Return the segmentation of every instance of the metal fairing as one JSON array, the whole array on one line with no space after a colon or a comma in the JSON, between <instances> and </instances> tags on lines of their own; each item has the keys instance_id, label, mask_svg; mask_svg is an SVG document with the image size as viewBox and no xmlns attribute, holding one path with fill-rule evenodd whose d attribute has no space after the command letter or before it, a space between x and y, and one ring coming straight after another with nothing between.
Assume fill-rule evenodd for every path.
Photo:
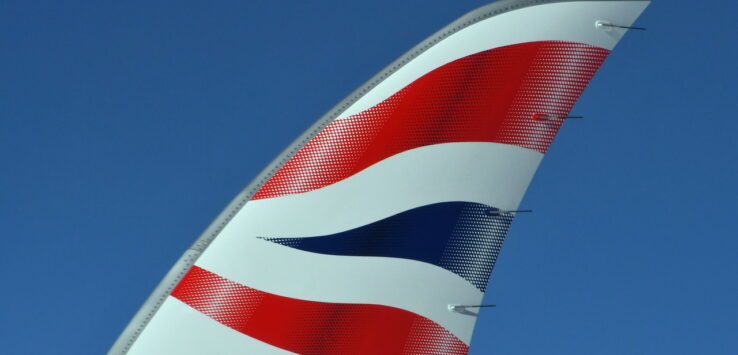
<instances>
[{"instance_id":1,"label":"metal fairing","mask_svg":"<svg viewBox=\"0 0 738 355\"><path fill-rule=\"evenodd\" d=\"M580 94L624 33L625 28L597 28L597 20L629 27L646 7L649 1L575 1L511 0L496 2L469 13L419 44L337 105L285 150L231 203L170 271L110 350L110 354L467 354L476 318L474 313L449 311L449 304L479 305L514 214L489 212L516 210L537 167Z\"/></svg>"}]
</instances>

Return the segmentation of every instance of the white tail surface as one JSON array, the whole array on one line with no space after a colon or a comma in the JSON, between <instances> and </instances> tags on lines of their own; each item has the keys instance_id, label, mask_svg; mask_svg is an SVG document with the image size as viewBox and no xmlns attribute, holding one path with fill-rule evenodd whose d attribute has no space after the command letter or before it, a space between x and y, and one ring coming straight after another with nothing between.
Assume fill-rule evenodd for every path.
<instances>
[{"instance_id":1,"label":"white tail surface","mask_svg":"<svg viewBox=\"0 0 738 355\"><path fill-rule=\"evenodd\" d=\"M167 275L112 348L109 354L467 354L476 318L475 313L449 311L449 305L480 305L492 270L515 213L498 212L516 210L542 158L584 88L627 29L597 26L598 21L629 27L650 2L646 1L577 1L509 0L493 3L469 13L414 48L333 108L285 151L235 199Z\"/></svg>"}]
</instances>

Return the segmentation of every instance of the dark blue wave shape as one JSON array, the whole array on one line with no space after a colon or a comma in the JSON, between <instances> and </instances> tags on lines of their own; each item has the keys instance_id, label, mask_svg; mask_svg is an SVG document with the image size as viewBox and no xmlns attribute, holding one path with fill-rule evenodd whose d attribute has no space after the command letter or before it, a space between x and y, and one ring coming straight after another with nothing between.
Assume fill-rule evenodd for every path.
<instances>
[{"instance_id":1,"label":"dark blue wave shape","mask_svg":"<svg viewBox=\"0 0 738 355\"><path fill-rule=\"evenodd\" d=\"M495 214L489 212L498 210L483 204L463 202L449 202L429 205L409 210L376 222L350 230L330 235L303 237L259 237L262 239L289 247L315 253L346 256L361 256L384 257L411 259L436 265L459 275L481 290L484 291L513 217L510 213Z\"/></svg>"}]
</instances>

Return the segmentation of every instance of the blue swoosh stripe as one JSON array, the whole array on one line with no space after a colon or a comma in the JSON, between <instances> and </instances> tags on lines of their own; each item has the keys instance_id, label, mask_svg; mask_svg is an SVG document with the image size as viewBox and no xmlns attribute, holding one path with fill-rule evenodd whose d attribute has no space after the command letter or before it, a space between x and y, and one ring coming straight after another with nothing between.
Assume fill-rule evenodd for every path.
<instances>
[{"instance_id":1,"label":"blue swoosh stripe","mask_svg":"<svg viewBox=\"0 0 738 355\"><path fill-rule=\"evenodd\" d=\"M370 224L346 231L330 235L303 237L258 237L261 239L304 251L330 255L384 257L411 259L436 265L455 273L467 280L480 290L484 291L509 227L513 218L512 214L491 215L489 211L497 209L482 204L465 202L447 202L418 207Z\"/></svg>"}]
</instances>

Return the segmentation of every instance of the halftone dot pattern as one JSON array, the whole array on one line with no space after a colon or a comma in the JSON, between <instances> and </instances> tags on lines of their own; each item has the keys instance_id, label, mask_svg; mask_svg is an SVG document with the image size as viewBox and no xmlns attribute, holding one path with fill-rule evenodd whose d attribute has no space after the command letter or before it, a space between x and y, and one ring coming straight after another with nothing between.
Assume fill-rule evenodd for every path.
<instances>
[{"instance_id":1,"label":"halftone dot pattern","mask_svg":"<svg viewBox=\"0 0 738 355\"><path fill-rule=\"evenodd\" d=\"M608 54L607 50L582 44L551 42L544 46L540 46L536 55L524 77L523 81L510 106L507 117L500 128L500 142L536 150L545 153L556 135L563 122L562 118L543 120L530 119L535 114L544 114L555 117L562 117L567 115L589 82Z\"/></svg>"},{"instance_id":2,"label":"halftone dot pattern","mask_svg":"<svg viewBox=\"0 0 738 355\"><path fill-rule=\"evenodd\" d=\"M406 342L400 354L406 355L415 354L432 354L436 355L453 354L467 354L468 348L467 346L451 339L430 342L426 339L433 338L433 335L437 332L435 323L425 318L418 318L412 323L410 330L410 334L422 334L425 336L417 336L410 339Z\"/></svg>"},{"instance_id":3,"label":"halftone dot pattern","mask_svg":"<svg viewBox=\"0 0 738 355\"><path fill-rule=\"evenodd\" d=\"M460 275L483 291L486 289L491 272L495 264L513 218L513 214L503 214L492 216L485 214L488 208L483 205L470 203L465 205L451 234L446 248L439 263L443 267L448 269Z\"/></svg>"},{"instance_id":4,"label":"halftone dot pattern","mask_svg":"<svg viewBox=\"0 0 738 355\"><path fill-rule=\"evenodd\" d=\"M183 279L172 292L172 296L181 300L187 300L187 304L223 324L236 330L241 325L247 323L253 313L263 301L264 294L253 289L243 287L237 283L226 281L218 275L207 272L197 266L193 266Z\"/></svg>"},{"instance_id":5,"label":"halftone dot pattern","mask_svg":"<svg viewBox=\"0 0 738 355\"><path fill-rule=\"evenodd\" d=\"M493 142L514 145L545 153L553 140L564 119L536 120L533 115L566 116L589 81L608 54L608 50L578 43L553 41L517 44L488 50L453 61L430 72L377 105L358 114L330 123L304 146L271 177L251 199L261 199L306 192L335 183L395 154L427 145L456 142Z\"/></svg>"},{"instance_id":6,"label":"halftone dot pattern","mask_svg":"<svg viewBox=\"0 0 738 355\"><path fill-rule=\"evenodd\" d=\"M468 353L468 346L440 325L424 317L401 309L380 305L327 303L301 300L272 294L239 284L197 266L193 266L170 295L196 310L237 331L261 341L289 351L301 354L443 354L461 355Z\"/></svg>"},{"instance_id":7,"label":"halftone dot pattern","mask_svg":"<svg viewBox=\"0 0 738 355\"><path fill-rule=\"evenodd\" d=\"M388 257L410 259L432 264L450 271L462 277L482 291L486 289L487 283L508 230L513 218L512 214L505 214L490 216L485 213L490 207L483 204L463 202L445 202L415 208L357 228L329 235L301 237L258 237L268 241L304 251L330 255Z\"/></svg>"}]
</instances>

